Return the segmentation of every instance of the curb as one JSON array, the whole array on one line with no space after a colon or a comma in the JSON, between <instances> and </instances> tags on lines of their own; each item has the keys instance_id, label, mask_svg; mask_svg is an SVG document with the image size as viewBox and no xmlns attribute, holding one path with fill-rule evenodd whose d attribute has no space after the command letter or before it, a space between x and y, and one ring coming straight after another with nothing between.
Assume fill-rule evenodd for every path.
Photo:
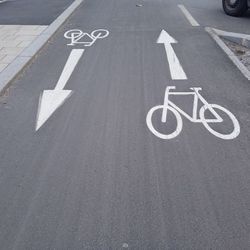
<instances>
[{"instance_id":1,"label":"curb","mask_svg":"<svg viewBox=\"0 0 250 250\"><path fill-rule=\"evenodd\" d=\"M76 0L51 24L33 41L29 47L28 47L18 55L16 59L5 69L0 73L0 94L2 94L9 85L31 60L43 47L47 42L55 33L60 27L70 16L80 5L84 0Z\"/></svg>"},{"instance_id":2,"label":"curb","mask_svg":"<svg viewBox=\"0 0 250 250\"><path fill-rule=\"evenodd\" d=\"M217 29L213 29L217 34L217 35L221 36L226 39L230 41L246 47L250 48L250 35L238 33L236 33L224 31Z\"/></svg>"},{"instance_id":3,"label":"curb","mask_svg":"<svg viewBox=\"0 0 250 250\"><path fill-rule=\"evenodd\" d=\"M238 58L228 47L220 37L221 36L228 39L227 37L231 37L231 39L240 39L247 40L250 36L242 34L238 34L229 32L226 32L208 27L204 28L215 41L218 45L227 55L230 59L237 67L245 77L249 80L250 80L250 72L246 67ZM240 36L243 35L244 35L244 37Z\"/></svg>"}]
</instances>

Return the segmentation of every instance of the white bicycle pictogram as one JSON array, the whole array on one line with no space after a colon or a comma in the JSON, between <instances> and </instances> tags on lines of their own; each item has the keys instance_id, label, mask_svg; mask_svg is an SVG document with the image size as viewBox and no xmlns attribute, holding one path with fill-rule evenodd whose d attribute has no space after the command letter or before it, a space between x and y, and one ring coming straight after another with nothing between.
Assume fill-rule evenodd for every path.
<instances>
[{"instance_id":1,"label":"white bicycle pictogram","mask_svg":"<svg viewBox=\"0 0 250 250\"><path fill-rule=\"evenodd\" d=\"M93 45L97 39L101 39L105 38L109 35L109 31L105 29L98 29L91 32L90 34L82 31L83 30L77 29L73 29L66 32L65 31L64 37L71 40L71 42L66 45L71 46L73 46L79 44L81 44L89 47ZM84 38L90 40L88 41L83 41ZM81 40L82 38L82 42Z\"/></svg>"},{"instance_id":2,"label":"white bicycle pictogram","mask_svg":"<svg viewBox=\"0 0 250 250\"><path fill-rule=\"evenodd\" d=\"M182 130L183 123L181 114L190 121L194 123L202 123L208 131L217 137L226 140L235 139L240 133L240 126L238 121L234 115L230 111L223 107L219 105L215 104L209 104L205 99L199 92L199 91L203 89L199 87L189 88L193 91L185 92L170 92L176 88L175 86L167 86L165 92L164 105L159 105L151 108L147 115L146 122L149 129L154 135L162 139L172 139L178 136ZM162 110L161 118L161 122L167 124L167 113L172 112L175 117L177 121L176 128L174 132L168 134L164 134L158 131L155 128L152 121L153 114L158 110ZM172 95L179 96L190 95L194 95L193 107L193 111L192 115L190 115L184 111L168 98ZM222 118L216 111L216 109L223 113L229 117L233 125L233 131L229 133L225 134L215 131L215 129L210 126L210 124L223 122ZM205 110L209 110L214 117L209 119L205 118ZM198 101L201 101L204 105L200 108L199 113L199 119L198 116Z\"/></svg>"}]
</instances>

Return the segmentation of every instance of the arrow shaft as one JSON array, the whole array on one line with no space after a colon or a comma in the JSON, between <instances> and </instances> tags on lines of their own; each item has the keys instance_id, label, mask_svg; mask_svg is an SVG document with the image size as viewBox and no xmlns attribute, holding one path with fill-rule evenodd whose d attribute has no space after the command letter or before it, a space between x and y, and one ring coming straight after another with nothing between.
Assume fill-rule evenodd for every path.
<instances>
[{"instance_id":1,"label":"arrow shaft","mask_svg":"<svg viewBox=\"0 0 250 250\"><path fill-rule=\"evenodd\" d=\"M85 49L73 49L70 54L68 59L65 65L62 73L59 79L55 88L55 90L63 90L72 74L79 61L83 54L84 50Z\"/></svg>"},{"instance_id":2,"label":"arrow shaft","mask_svg":"<svg viewBox=\"0 0 250 250\"><path fill-rule=\"evenodd\" d=\"M164 42L165 49L167 56L168 59L171 76L173 80L186 80L187 78L187 77L180 63L178 58L175 53L173 48L172 48L171 44L165 43Z\"/></svg>"}]
</instances>

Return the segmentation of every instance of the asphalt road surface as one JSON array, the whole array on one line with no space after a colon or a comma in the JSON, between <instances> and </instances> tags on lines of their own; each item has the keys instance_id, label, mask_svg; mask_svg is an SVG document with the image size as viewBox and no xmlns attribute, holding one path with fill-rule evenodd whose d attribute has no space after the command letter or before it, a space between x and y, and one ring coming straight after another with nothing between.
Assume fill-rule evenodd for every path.
<instances>
[{"instance_id":1,"label":"asphalt road surface","mask_svg":"<svg viewBox=\"0 0 250 250\"><path fill-rule=\"evenodd\" d=\"M216 249L235 250L250 249L250 84L203 28L217 23L217 28L223 28L219 21L224 20L248 22L248 30L250 34L249 17L238 19L225 16L220 9L220 1L198 0L182 1L202 26L192 27L178 7L175 0L152 1L108 0L86 0L35 59L31 65L21 74L1 100L0 111L0 235L1 249L35 250L56 249L60 250L97 249ZM183 128L180 134L172 139L165 140L153 135L146 123L146 117L151 108L164 103L164 93L167 86L176 86L176 92L191 91L189 87L202 87L200 93L209 104L218 104L231 112L240 124L240 134L233 140L224 140L209 132L202 123L194 123L182 115ZM64 90L73 90L73 94L58 108L36 132L37 113L40 94L45 90L54 89L72 49L85 49ZM171 44L187 76L187 80L172 80L164 45L155 43L163 29L177 40L177 44ZM86 33L98 29L107 29L110 35L105 38L96 40L90 48L82 45L68 46L63 34L70 29L80 29ZM162 123L160 109L153 114L152 122L157 130L164 134L173 132L178 124L172 112L168 112L168 123ZM180 95L169 97L180 109L192 114L193 102L192 96ZM229 117L217 109L218 113L224 118L222 123L211 124L212 128L221 134L230 133L235 128ZM234 24L233 31L240 32Z\"/></svg>"}]
</instances>

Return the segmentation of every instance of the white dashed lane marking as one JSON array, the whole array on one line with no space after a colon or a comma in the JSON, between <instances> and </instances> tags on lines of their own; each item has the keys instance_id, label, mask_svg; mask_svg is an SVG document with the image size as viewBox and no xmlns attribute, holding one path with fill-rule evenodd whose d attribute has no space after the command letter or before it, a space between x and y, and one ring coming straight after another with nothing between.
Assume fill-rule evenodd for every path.
<instances>
[{"instance_id":1,"label":"white dashed lane marking","mask_svg":"<svg viewBox=\"0 0 250 250\"><path fill-rule=\"evenodd\" d=\"M192 26L196 27L200 26L199 24L190 13L186 8L184 5L178 5L178 6L186 18Z\"/></svg>"}]
</instances>

